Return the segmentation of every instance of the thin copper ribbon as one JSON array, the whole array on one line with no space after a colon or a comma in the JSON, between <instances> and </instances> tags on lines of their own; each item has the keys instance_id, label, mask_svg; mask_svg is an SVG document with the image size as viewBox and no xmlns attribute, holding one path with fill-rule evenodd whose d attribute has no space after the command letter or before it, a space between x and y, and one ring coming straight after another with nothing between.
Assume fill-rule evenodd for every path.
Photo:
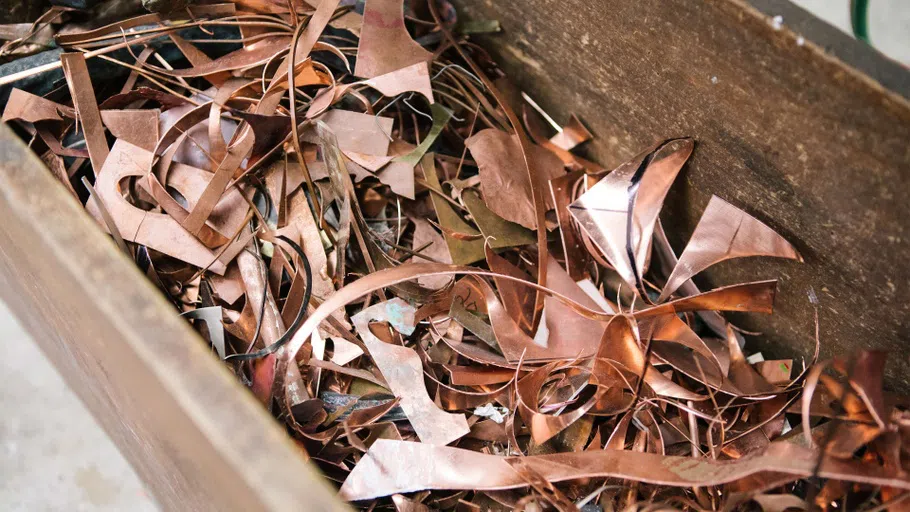
<instances>
[{"instance_id":1,"label":"thin copper ribbon","mask_svg":"<svg viewBox=\"0 0 910 512\"><path fill-rule=\"evenodd\" d=\"M790 443L782 442L773 443L761 453L735 460L725 461L684 456L668 456L624 450L610 449L513 458L485 454L462 449L379 439L345 480L339 493L342 498L351 501L366 500L398 493L414 492L431 489L488 491L511 489L526 486L526 482L513 467L513 462L528 465L551 483L587 478L611 478L676 487L713 486L735 482L751 477L785 475L787 481L813 476L910 490L910 480L906 476L896 475L879 466L839 460Z\"/></svg>"},{"instance_id":2,"label":"thin copper ribbon","mask_svg":"<svg viewBox=\"0 0 910 512\"><path fill-rule=\"evenodd\" d=\"M582 404L570 410L555 414L546 414L541 411L538 404L538 397L542 387L553 372L564 369L567 364L555 362L535 370L517 382L518 410L526 424L530 427L533 440L538 444L542 444L585 416L597 403L600 398L606 393L606 389L597 386L597 379L593 373L589 374L590 384L596 391Z\"/></svg>"},{"instance_id":3,"label":"thin copper ribbon","mask_svg":"<svg viewBox=\"0 0 910 512\"><path fill-rule=\"evenodd\" d=\"M81 123L93 170L96 176L99 174L110 151L106 140L102 121L88 69L86 65L84 55L80 52L74 53L64 53L60 56L65 75L78 117Z\"/></svg>"}]
</instances>

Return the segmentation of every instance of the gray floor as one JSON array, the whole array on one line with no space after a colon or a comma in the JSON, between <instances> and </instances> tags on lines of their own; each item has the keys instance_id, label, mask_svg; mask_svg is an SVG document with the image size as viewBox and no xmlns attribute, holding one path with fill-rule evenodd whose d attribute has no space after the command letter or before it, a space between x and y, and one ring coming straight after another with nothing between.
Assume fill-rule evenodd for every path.
<instances>
[{"instance_id":1,"label":"gray floor","mask_svg":"<svg viewBox=\"0 0 910 512\"><path fill-rule=\"evenodd\" d=\"M4 305L0 302L0 337L3 341L4 355L0 360L0 370L4 383L0 388L0 451L0 509L14 511L72 510L85 511L153 511L158 509L130 467L74 394L66 386L57 373Z\"/></svg>"},{"instance_id":2,"label":"gray floor","mask_svg":"<svg viewBox=\"0 0 910 512\"><path fill-rule=\"evenodd\" d=\"M158 509L131 469L85 409L9 313L4 305L0 304L0 337L3 341L4 355L0 360L0 371L5 379L0 394L0 509L17 511L64 510L104 511L123 510L149 511ZM871 3L870 32L872 40L879 49L904 64L910 64L910 0L877 0ZM834 25L849 32L848 0L794 0L798 4Z\"/></svg>"},{"instance_id":3,"label":"gray floor","mask_svg":"<svg viewBox=\"0 0 910 512\"><path fill-rule=\"evenodd\" d=\"M910 65L910 3L906 0L870 0L868 29L870 38L873 44L878 50L892 58L906 65ZM820 18L850 34L849 0L790 0L794 3L811 12Z\"/></svg>"}]
</instances>

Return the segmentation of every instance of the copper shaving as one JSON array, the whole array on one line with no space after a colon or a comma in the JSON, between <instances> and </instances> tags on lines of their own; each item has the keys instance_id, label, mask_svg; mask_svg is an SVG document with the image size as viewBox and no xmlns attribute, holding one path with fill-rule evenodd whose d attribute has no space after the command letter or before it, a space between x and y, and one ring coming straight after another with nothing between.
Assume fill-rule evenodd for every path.
<instances>
[{"instance_id":1,"label":"copper shaving","mask_svg":"<svg viewBox=\"0 0 910 512\"><path fill-rule=\"evenodd\" d=\"M665 197L696 148L693 138L663 139L612 171L581 157L590 134L578 112L561 125L514 85L462 31L468 29L449 3L390 0L299 2L244 0L134 17L87 29L79 11L55 8L34 25L6 27L10 39L0 55L22 55L53 40L64 50L59 61L0 79L3 84L62 68L65 84L47 93L13 88L3 112L60 181L212 347L214 355L258 398L355 507L404 510L681 510L899 509L910 494L905 439L910 433L905 399L882 391L885 354L871 350L818 364L818 350L801 361L763 359L759 340L730 324L721 312L772 313L777 282L772 274L702 292L691 278L724 259L761 256L781 258L780 273L803 259L788 241L741 206L713 196L685 248L671 248L659 219ZM100 74L92 70L102 60L122 73ZM474 23L469 31L499 29L497 23Z\"/></svg>"}]
</instances>

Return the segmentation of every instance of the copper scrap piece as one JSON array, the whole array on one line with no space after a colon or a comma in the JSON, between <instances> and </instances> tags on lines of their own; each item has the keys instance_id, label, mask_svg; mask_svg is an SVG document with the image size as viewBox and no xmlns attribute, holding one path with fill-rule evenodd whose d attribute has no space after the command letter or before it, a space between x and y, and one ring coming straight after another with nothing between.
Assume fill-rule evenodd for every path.
<instances>
[{"instance_id":1,"label":"copper scrap piece","mask_svg":"<svg viewBox=\"0 0 910 512\"><path fill-rule=\"evenodd\" d=\"M887 355L884 351L872 350L863 350L858 353L853 363L853 367L850 373L850 384L862 400L879 427L884 427L887 418L884 398L882 392L885 361Z\"/></svg>"},{"instance_id":2,"label":"copper scrap piece","mask_svg":"<svg viewBox=\"0 0 910 512\"><path fill-rule=\"evenodd\" d=\"M339 101L357 85L368 85L386 96L392 97L402 93L411 91L419 93L425 97L430 103L434 102L427 62L420 62L364 81L335 86L323 90L315 97L306 114L307 118L313 118L325 112L330 106Z\"/></svg>"},{"instance_id":3,"label":"copper scrap piece","mask_svg":"<svg viewBox=\"0 0 910 512\"><path fill-rule=\"evenodd\" d=\"M568 411L564 411L557 414L546 414L541 411L538 404L538 397L545 382L550 378L551 374L558 370L567 370L576 374L586 372L580 368L564 367L561 363L557 362L542 367L532 372L517 382L518 409L524 420L530 427L534 443L542 444L583 417L597 402L606 391L597 385L596 377L588 371L588 376L591 380L590 384L595 391L580 405Z\"/></svg>"},{"instance_id":4,"label":"copper scrap piece","mask_svg":"<svg viewBox=\"0 0 910 512\"><path fill-rule=\"evenodd\" d=\"M423 377L422 365L416 353L411 349L383 342L371 332L369 326L371 322L387 322L405 335L410 334L414 328L413 320L416 310L405 302L398 298L369 307L350 319L363 340L371 356L386 378L391 390L401 399L401 406L421 440L425 444L444 446L468 433L469 428L463 415L445 413L435 406L422 385Z\"/></svg>"},{"instance_id":5,"label":"copper scrap piece","mask_svg":"<svg viewBox=\"0 0 910 512\"><path fill-rule=\"evenodd\" d=\"M569 206L572 201L572 189L584 176L583 171L575 171L560 177L551 179L549 183L551 195L559 223L561 240L565 257L566 270L575 281L584 278L589 258L576 230L572 224Z\"/></svg>"},{"instance_id":6,"label":"copper scrap piece","mask_svg":"<svg viewBox=\"0 0 910 512\"><path fill-rule=\"evenodd\" d=\"M516 139L505 132L488 128L477 133L464 142L479 166L482 189L487 206L500 217L534 230L537 224L529 177L520 168L510 164L520 158L521 147ZM562 164L555 155L543 148L532 146L533 155L529 155L529 162L535 169L535 174L545 182L564 174Z\"/></svg>"},{"instance_id":7,"label":"copper scrap piece","mask_svg":"<svg viewBox=\"0 0 910 512\"><path fill-rule=\"evenodd\" d=\"M486 204L476 190L472 189L462 190L461 197L462 201L490 247L494 249L521 246L534 243L535 237L532 231L520 225L506 220L494 213Z\"/></svg>"},{"instance_id":8,"label":"copper scrap piece","mask_svg":"<svg viewBox=\"0 0 910 512\"><path fill-rule=\"evenodd\" d=\"M389 141L387 134L391 133L394 120L387 117L375 116L339 109L332 109L317 118L328 126L334 133L338 141L338 147L347 154L363 155L386 156L389 150ZM318 142L314 137L311 142Z\"/></svg>"},{"instance_id":9,"label":"copper scrap piece","mask_svg":"<svg viewBox=\"0 0 910 512\"><path fill-rule=\"evenodd\" d=\"M371 78L432 59L432 54L412 40L405 27L403 16L403 0L369 0L364 8L363 19L357 54L357 61L354 74L359 77Z\"/></svg>"},{"instance_id":10,"label":"copper scrap piece","mask_svg":"<svg viewBox=\"0 0 910 512\"><path fill-rule=\"evenodd\" d=\"M572 309L554 297L548 297L544 300L545 316L541 323L548 329L549 335L537 341L546 343L544 349L533 353L526 354L525 360L532 361L581 358L590 357L596 353L605 328L604 322L585 318L579 315ZM593 310L600 310L610 315L613 311L603 310L602 306L585 293L571 278L551 255L548 264L548 287Z\"/></svg>"},{"instance_id":11,"label":"copper scrap piece","mask_svg":"<svg viewBox=\"0 0 910 512\"><path fill-rule=\"evenodd\" d=\"M105 161L106 165L99 173L95 188L110 212L125 240L141 244L202 268L206 268L218 274L223 274L225 270L224 264L217 260L214 253L182 228L176 220L165 214L143 211L126 202L119 190L120 181L127 176L144 176L152 160L152 154L125 141L118 141Z\"/></svg>"},{"instance_id":12,"label":"copper scrap piece","mask_svg":"<svg viewBox=\"0 0 910 512\"><path fill-rule=\"evenodd\" d=\"M122 139L148 151L154 151L158 140L159 119L160 111L156 109L148 110L101 110L100 115L104 125L115 138Z\"/></svg>"},{"instance_id":13,"label":"copper scrap piece","mask_svg":"<svg viewBox=\"0 0 910 512\"><path fill-rule=\"evenodd\" d=\"M657 144L614 170L568 207L581 228L592 240L627 284L638 293L641 298L648 301L642 280L648 265L651 247L651 239L664 198L678 173L694 149L694 142L690 139L677 139Z\"/></svg>"},{"instance_id":14,"label":"copper scrap piece","mask_svg":"<svg viewBox=\"0 0 910 512\"><path fill-rule=\"evenodd\" d=\"M430 198L435 208L439 224L451 232L466 233L470 235L477 235L481 233L466 223L447 201L439 195L443 194L432 155L426 155L417 168L423 175L430 188L436 192L430 192ZM452 262L456 264L469 264L484 258L484 242L480 240L466 240L455 237L444 231L443 233L450 252Z\"/></svg>"},{"instance_id":15,"label":"copper scrap piece","mask_svg":"<svg viewBox=\"0 0 910 512\"><path fill-rule=\"evenodd\" d=\"M18 120L33 123L44 121L63 121L64 117L74 119L76 116L75 109L54 102L42 97L34 95L20 89L12 89L1 119L5 122L12 120Z\"/></svg>"},{"instance_id":16,"label":"copper scrap piece","mask_svg":"<svg viewBox=\"0 0 910 512\"><path fill-rule=\"evenodd\" d=\"M416 218L412 220L415 226L412 243L414 250L420 254L424 258L443 263L452 263L452 259L443 235L435 230L427 220ZM437 290L446 287L453 279L448 276L436 276L422 278L417 281L419 285L428 289Z\"/></svg>"},{"instance_id":17,"label":"copper scrap piece","mask_svg":"<svg viewBox=\"0 0 910 512\"><path fill-rule=\"evenodd\" d=\"M732 483L754 476L771 473L787 475L788 479L799 479L815 474L823 477L874 485L886 485L902 489L910 489L910 481L904 477L892 475L880 467L822 457L820 466L815 453L791 443L775 443L757 456L731 461L718 461L680 456L666 456L623 450L588 451L526 457L522 457L522 464L528 464L549 482L559 482L567 479L609 477L668 486L689 487ZM366 456L353 470L342 486L340 493L345 500L356 501L394 494L432 489L501 490L527 485L511 465L509 458L452 448L413 443L380 440L376 442Z\"/></svg>"},{"instance_id":18,"label":"copper scrap piece","mask_svg":"<svg viewBox=\"0 0 910 512\"><path fill-rule=\"evenodd\" d=\"M501 300L506 311L519 328L527 334L531 334L533 318L534 297L529 288L513 281L494 277L494 281L499 292ZM506 274L515 278L531 282L531 278L519 268L494 252L491 246L486 246L485 250L487 263L491 270L499 274Z\"/></svg>"},{"instance_id":19,"label":"copper scrap piece","mask_svg":"<svg viewBox=\"0 0 910 512\"><path fill-rule=\"evenodd\" d=\"M803 261L801 257L789 242L758 220L716 196L712 196L691 238L661 293L658 302L662 302L680 286L697 273L718 262L732 258L752 256L768 256L793 259Z\"/></svg>"},{"instance_id":20,"label":"copper scrap piece","mask_svg":"<svg viewBox=\"0 0 910 512\"><path fill-rule=\"evenodd\" d=\"M561 128L563 129L550 138L550 142L562 149L569 151L573 149L577 146L592 139L593 135L584 125L577 116L573 114L570 118L569 123Z\"/></svg>"},{"instance_id":21,"label":"copper scrap piece","mask_svg":"<svg viewBox=\"0 0 910 512\"><path fill-rule=\"evenodd\" d=\"M88 70L83 53L61 53L61 60L77 114L81 120L82 128L86 136L86 142L94 171L96 175L100 172L109 153L109 148L102 128L103 124Z\"/></svg>"}]
</instances>

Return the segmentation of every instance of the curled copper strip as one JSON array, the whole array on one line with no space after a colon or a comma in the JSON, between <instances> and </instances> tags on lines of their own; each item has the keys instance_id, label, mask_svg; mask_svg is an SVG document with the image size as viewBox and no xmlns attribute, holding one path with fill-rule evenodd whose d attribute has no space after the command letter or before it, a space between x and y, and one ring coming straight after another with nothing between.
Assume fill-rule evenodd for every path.
<instances>
[{"instance_id":1,"label":"curled copper strip","mask_svg":"<svg viewBox=\"0 0 910 512\"><path fill-rule=\"evenodd\" d=\"M674 139L657 144L614 170L568 207L581 228L600 250L626 283L635 290L644 301L649 302L642 280L646 271L651 248L651 239L663 201L672 183L694 149L693 139Z\"/></svg>"},{"instance_id":2,"label":"curled copper strip","mask_svg":"<svg viewBox=\"0 0 910 512\"><path fill-rule=\"evenodd\" d=\"M772 314L776 291L777 280L769 280L733 285L719 288L696 295L679 299L636 312L632 315L638 319L668 314L680 313L705 310L716 311L751 311Z\"/></svg>"},{"instance_id":3,"label":"curled copper strip","mask_svg":"<svg viewBox=\"0 0 910 512\"><path fill-rule=\"evenodd\" d=\"M612 366L608 366L607 360L615 361L638 376L644 376L644 380L653 391L658 395L696 401L707 399L707 396L692 392L675 383L658 371L646 361L644 352L640 344L637 327L631 318L624 315L617 315L608 323L600 344L595 361L593 373L600 380L609 382L616 380L602 376L612 370Z\"/></svg>"},{"instance_id":4,"label":"curled copper strip","mask_svg":"<svg viewBox=\"0 0 910 512\"><path fill-rule=\"evenodd\" d=\"M553 372L566 369L564 363L555 362L535 370L517 382L518 409L524 421L530 427L532 436L535 443L542 444L580 419L591 409L604 394L606 390L599 387L593 374L589 374L590 386L596 390L583 404L555 415L543 413L540 409L538 403L541 389Z\"/></svg>"}]
</instances>

